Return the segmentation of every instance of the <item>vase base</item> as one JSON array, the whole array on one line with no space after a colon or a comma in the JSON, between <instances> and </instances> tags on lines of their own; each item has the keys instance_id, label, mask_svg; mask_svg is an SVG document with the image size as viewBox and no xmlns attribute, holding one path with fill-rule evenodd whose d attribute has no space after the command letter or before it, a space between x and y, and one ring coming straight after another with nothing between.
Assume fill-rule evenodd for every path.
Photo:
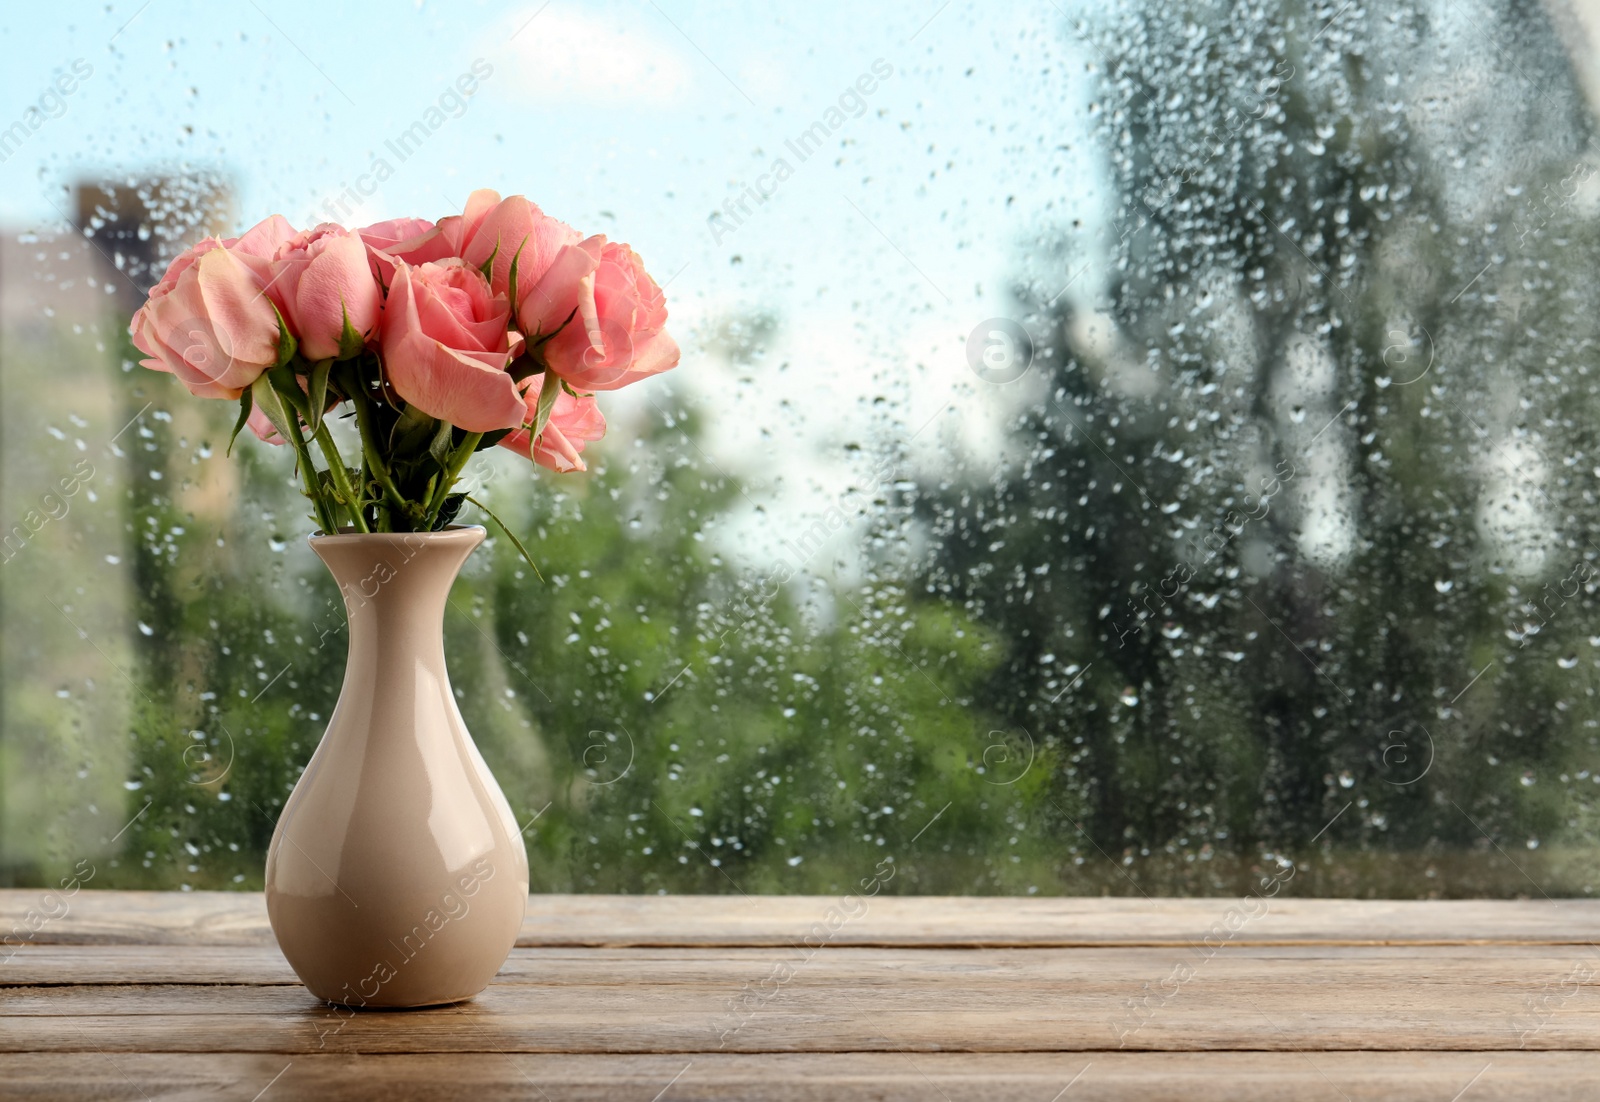
<instances>
[{"instance_id":1,"label":"vase base","mask_svg":"<svg viewBox=\"0 0 1600 1102\"><path fill-rule=\"evenodd\" d=\"M316 994L308 988L308 993L327 1006L356 1011L394 1011L415 1010L451 1006L471 1001L482 993L482 989L467 994L418 999L417 1001L394 1001L390 1002L370 1001L346 1001L328 998Z\"/></svg>"}]
</instances>

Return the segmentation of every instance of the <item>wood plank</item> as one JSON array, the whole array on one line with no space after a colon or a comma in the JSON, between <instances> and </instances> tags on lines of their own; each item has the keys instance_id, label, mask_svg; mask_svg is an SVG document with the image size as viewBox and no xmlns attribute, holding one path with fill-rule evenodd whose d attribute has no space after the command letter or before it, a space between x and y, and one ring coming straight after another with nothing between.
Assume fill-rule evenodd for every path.
<instances>
[{"instance_id":1,"label":"wood plank","mask_svg":"<svg viewBox=\"0 0 1600 1102\"><path fill-rule=\"evenodd\" d=\"M523 941L486 993L466 1005L418 1012L354 1014L321 1005L299 985L271 940L257 894L81 893L31 941L0 955L0 1094L6 1098L285 1099L423 1098L677 1099L681 1098L1078 1100L1439 1099L1592 1099L1600 1095L1600 954L1596 903L1402 903L1277 899L1241 912L1235 900L874 899L833 912L839 900L783 897L534 897ZM39 901L36 892L0 892L0 929Z\"/></svg>"},{"instance_id":2,"label":"wood plank","mask_svg":"<svg viewBox=\"0 0 1600 1102\"><path fill-rule=\"evenodd\" d=\"M783 1102L890 1100L894 1102L1053 1102L1264 1102L1289 1098L1340 1102L1587 1102L1600 1095L1600 1062L1587 1053L1534 1052L1334 1053L1238 1053L956 1054L844 1053L821 1056L701 1054L624 1056L260 1055L0 1055L0 1076L7 1098L25 1100L80 1098L182 1102L228 1098L266 1102L323 1099L340 1102L381 1097L387 1102L466 1097L482 1102L535 1098L558 1102L729 1100L758 1097Z\"/></svg>"},{"instance_id":3,"label":"wood plank","mask_svg":"<svg viewBox=\"0 0 1600 1102\"><path fill-rule=\"evenodd\" d=\"M325 1007L296 985L179 985L23 986L0 989L0 1051L109 1052L681 1052L968 1051L1237 1050L1600 1050L1600 959L1590 952L1510 945L1488 954L1474 947L1240 947L1202 959L1188 952L1143 948L993 950L835 949L803 959L792 950L516 950L504 976L473 1002L439 1010L358 1015ZM1192 973L1165 992L1162 986L1186 966Z\"/></svg>"},{"instance_id":4,"label":"wood plank","mask_svg":"<svg viewBox=\"0 0 1600 1102\"><path fill-rule=\"evenodd\" d=\"M78 945L45 945L20 948L0 969L0 993L7 986L47 985L158 984L246 984L255 985L296 984L300 982L276 945L218 946L205 945L187 946L180 951L137 945L98 944Z\"/></svg>"},{"instance_id":5,"label":"wood plank","mask_svg":"<svg viewBox=\"0 0 1600 1102\"><path fill-rule=\"evenodd\" d=\"M742 947L712 950L695 948L593 949L563 948L516 948L495 979L495 983L628 983L647 971L653 982L756 983L783 962L818 976L848 975L863 967L896 975L911 968L933 981L945 970L972 982L1122 980L1133 989L1168 978L1181 963L1188 962L1198 972L1210 967L1210 959L1190 949L1107 947L1074 950L980 949L973 950L841 948L824 957L804 957L800 951ZM1376 982L1390 983L1398 960L1409 982L1435 982L1439 975L1470 982L1555 983L1576 968L1596 971L1596 977L1577 976L1580 987L1600 982L1600 951L1535 945L1505 945L1487 954L1472 946L1287 946L1232 946L1241 959L1229 961L1234 974L1271 975L1286 967L1307 970L1333 960L1342 983L1362 974ZM0 999L35 986L161 985L299 985L299 981L276 946L221 947L196 945L179 953L155 951L141 945L29 946L0 971Z\"/></svg>"},{"instance_id":6,"label":"wood plank","mask_svg":"<svg viewBox=\"0 0 1600 1102\"><path fill-rule=\"evenodd\" d=\"M1384 901L1276 898L1270 900L1099 898L904 897L685 896L606 896L534 895L518 944L525 946L788 946L807 942L837 946L1009 946L1182 945L1211 936L1235 944L1483 944L1499 942L1585 946L1600 937L1600 900L1522 901ZM0 937L10 930L11 944L104 944L271 945L272 939L260 893L208 892L183 893L83 891L64 901L50 900L39 890L5 889L0 891Z\"/></svg>"}]
</instances>

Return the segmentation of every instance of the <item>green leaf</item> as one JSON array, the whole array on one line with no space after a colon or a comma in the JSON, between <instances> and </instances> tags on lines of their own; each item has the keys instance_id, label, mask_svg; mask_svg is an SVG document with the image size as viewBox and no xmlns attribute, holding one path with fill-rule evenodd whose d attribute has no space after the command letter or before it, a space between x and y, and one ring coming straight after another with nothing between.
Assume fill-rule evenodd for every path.
<instances>
[{"instance_id":1,"label":"green leaf","mask_svg":"<svg viewBox=\"0 0 1600 1102\"><path fill-rule=\"evenodd\" d=\"M426 447L437 430L437 420L415 406L407 406L394 423L390 433L390 450L392 455L398 457L409 455Z\"/></svg>"},{"instance_id":2,"label":"green leaf","mask_svg":"<svg viewBox=\"0 0 1600 1102\"><path fill-rule=\"evenodd\" d=\"M546 369L534 356L525 353L519 356L509 364L508 372L514 382L520 382Z\"/></svg>"},{"instance_id":3,"label":"green leaf","mask_svg":"<svg viewBox=\"0 0 1600 1102\"><path fill-rule=\"evenodd\" d=\"M541 573L525 547L515 534L511 531L499 517L483 503L469 494L462 495L480 510L501 529L510 540L521 556L528 564L540 581L544 581Z\"/></svg>"},{"instance_id":4,"label":"green leaf","mask_svg":"<svg viewBox=\"0 0 1600 1102\"><path fill-rule=\"evenodd\" d=\"M309 429L314 435L320 428L327 403L327 391L329 378L334 361L330 358L318 361L312 366L307 403L307 423Z\"/></svg>"},{"instance_id":5,"label":"green leaf","mask_svg":"<svg viewBox=\"0 0 1600 1102\"><path fill-rule=\"evenodd\" d=\"M288 364L294 357L298 349L297 341L289 331L283 316L274 303L269 302L273 308L279 331L279 339L275 366L280 368Z\"/></svg>"},{"instance_id":6,"label":"green leaf","mask_svg":"<svg viewBox=\"0 0 1600 1102\"><path fill-rule=\"evenodd\" d=\"M509 271L508 294L512 312L511 321L515 322L518 300L517 296L518 268L521 252L526 245L528 238L524 238L512 260Z\"/></svg>"},{"instance_id":7,"label":"green leaf","mask_svg":"<svg viewBox=\"0 0 1600 1102\"><path fill-rule=\"evenodd\" d=\"M318 486L326 499L348 508L354 513L365 501L354 502L348 501L340 488L340 484L332 469L322 469L317 471ZM357 469L346 467L344 469L347 481L358 498L364 497L360 488L361 472Z\"/></svg>"},{"instance_id":8,"label":"green leaf","mask_svg":"<svg viewBox=\"0 0 1600 1102\"><path fill-rule=\"evenodd\" d=\"M492 282L492 274L494 263L500 247L500 243L498 235L496 241L494 248L486 260L479 266L479 270L487 281Z\"/></svg>"},{"instance_id":9,"label":"green leaf","mask_svg":"<svg viewBox=\"0 0 1600 1102\"><path fill-rule=\"evenodd\" d=\"M376 375L379 393L387 405L398 413L407 407L402 402L398 401L398 395L394 393L392 385L388 379L385 365L380 357L375 357Z\"/></svg>"},{"instance_id":10,"label":"green leaf","mask_svg":"<svg viewBox=\"0 0 1600 1102\"><path fill-rule=\"evenodd\" d=\"M309 422L310 415L305 392L299 384L298 377L290 367L280 367L269 370L266 375L270 380L272 386L283 398L290 409L299 415L302 421Z\"/></svg>"},{"instance_id":11,"label":"green leaf","mask_svg":"<svg viewBox=\"0 0 1600 1102\"><path fill-rule=\"evenodd\" d=\"M547 424L555 402L561 391L561 380L552 372L546 370L538 401L535 420L530 432L530 440L537 440Z\"/></svg>"},{"instance_id":12,"label":"green leaf","mask_svg":"<svg viewBox=\"0 0 1600 1102\"><path fill-rule=\"evenodd\" d=\"M341 297L341 305L343 317L342 327L337 358L341 360L353 359L359 356L365 348L365 339L363 335L355 330L351 324L347 310Z\"/></svg>"},{"instance_id":13,"label":"green leaf","mask_svg":"<svg viewBox=\"0 0 1600 1102\"><path fill-rule=\"evenodd\" d=\"M286 443L290 442L298 430L295 423L295 416L283 397L274 386L269 373L261 374L252 386L251 391L255 405L259 407Z\"/></svg>"},{"instance_id":14,"label":"green leaf","mask_svg":"<svg viewBox=\"0 0 1600 1102\"><path fill-rule=\"evenodd\" d=\"M245 388L242 393L240 400L240 410L239 415L231 434L224 456L231 456L231 449L238 435L246 425L253 409L253 398L251 388Z\"/></svg>"},{"instance_id":15,"label":"green leaf","mask_svg":"<svg viewBox=\"0 0 1600 1102\"><path fill-rule=\"evenodd\" d=\"M465 499L466 495L462 493L448 495L441 507L434 524L434 531L442 530L450 525L455 519Z\"/></svg>"},{"instance_id":16,"label":"green leaf","mask_svg":"<svg viewBox=\"0 0 1600 1102\"><path fill-rule=\"evenodd\" d=\"M484 433L479 441L475 450L479 452L495 445L516 430L510 429L501 429Z\"/></svg>"},{"instance_id":17,"label":"green leaf","mask_svg":"<svg viewBox=\"0 0 1600 1102\"><path fill-rule=\"evenodd\" d=\"M429 453L442 468L448 468L451 455L454 449L453 436L453 428L448 422L440 421L436 432L429 445Z\"/></svg>"}]
</instances>

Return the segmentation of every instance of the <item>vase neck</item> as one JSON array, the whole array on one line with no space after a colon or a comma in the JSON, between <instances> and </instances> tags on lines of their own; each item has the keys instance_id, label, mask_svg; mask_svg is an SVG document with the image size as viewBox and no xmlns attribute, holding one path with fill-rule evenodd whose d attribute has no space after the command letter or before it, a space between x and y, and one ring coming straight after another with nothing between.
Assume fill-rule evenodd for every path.
<instances>
[{"instance_id":1,"label":"vase neck","mask_svg":"<svg viewBox=\"0 0 1600 1102\"><path fill-rule=\"evenodd\" d=\"M442 668L442 636L443 616L450 589L464 562L485 536L483 528L474 526L429 533L362 533L312 537L309 544L330 570L341 590L349 622L351 659L363 654L384 663L407 656L439 659Z\"/></svg>"}]
</instances>

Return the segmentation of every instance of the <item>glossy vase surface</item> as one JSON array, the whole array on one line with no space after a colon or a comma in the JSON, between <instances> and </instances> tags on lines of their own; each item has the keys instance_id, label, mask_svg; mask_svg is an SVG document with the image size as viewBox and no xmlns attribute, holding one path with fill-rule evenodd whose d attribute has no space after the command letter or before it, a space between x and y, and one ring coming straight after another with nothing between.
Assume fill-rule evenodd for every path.
<instances>
[{"instance_id":1,"label":"glossy vase surface","mask_svg":"<svg viewBox=\"0 0 1600 1102\"><path fill-rule=\"evenodd\" d=\"M325 734L280 815L266 860L266 899L271 925L286 959L313 994L327 1001L355 1007L413 1007L458 1002L482 990L507 958L520 929L527 900L528 872L524 844L509 805L465 728L446 670L442 626L450 588L464 562L486 535L481 527L460 527L432 533L315 535L309 542L341 587L349 623L348 659L340 697Z\"/></svg>"}]
</instances>

